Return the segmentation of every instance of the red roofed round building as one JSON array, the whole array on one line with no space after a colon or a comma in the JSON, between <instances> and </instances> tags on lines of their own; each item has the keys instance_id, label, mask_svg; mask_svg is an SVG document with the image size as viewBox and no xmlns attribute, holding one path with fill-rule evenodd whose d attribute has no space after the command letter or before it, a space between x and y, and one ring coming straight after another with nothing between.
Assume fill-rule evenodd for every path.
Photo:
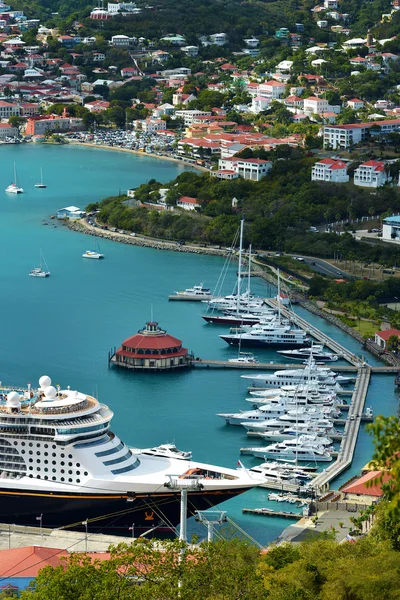
<instances>
[{"instance_id":1,"label":"red roofed round building","mask_svg":"<svg viewBox=\"0 0 400 600\"><path fill-rule=\"evenodd\" d=\"M139 370L161 371L183 368L190 366L192 361L192 356L187 349L182 347L182 341L170 335L159 327L157 322L150 321L146 323L145 328L138 331L138 333L128 338L123 341L121 347L117 349L110 359L113 364L130 369Z\"/></svg>"}]
</instances>

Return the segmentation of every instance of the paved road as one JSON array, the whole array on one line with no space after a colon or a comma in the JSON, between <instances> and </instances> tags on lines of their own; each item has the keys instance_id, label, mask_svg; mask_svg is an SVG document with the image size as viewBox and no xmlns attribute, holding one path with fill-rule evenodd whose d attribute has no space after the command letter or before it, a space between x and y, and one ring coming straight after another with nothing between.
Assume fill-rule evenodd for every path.
<instances>
[{"instance_id":1,"label":"paved road","mask_svg":"<svg viewBox=\"0 0 400 600\"><path fill-rule=\"evenodd\" d=\"M337 267L333 265L322 259L316 258L301 257L304 259L304 263L308 265L313 271L322 275L326 275L336 277L348 278L348 274Z\"/></svg>"}]
</instances>

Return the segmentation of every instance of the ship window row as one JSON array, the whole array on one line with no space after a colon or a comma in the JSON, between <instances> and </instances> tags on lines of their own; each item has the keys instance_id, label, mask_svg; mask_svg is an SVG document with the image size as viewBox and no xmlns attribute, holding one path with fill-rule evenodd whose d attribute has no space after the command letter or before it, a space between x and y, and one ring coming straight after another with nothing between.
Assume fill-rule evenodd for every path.
<instances>
[{"instance_id":1,"label":"ship window row","mask_svg":"<svg viewBox=\"0 0 400 600\"><path fill-rule=\"evenodd\" d=\"M121 474L135 469L136 468L140 465L140 461L139 459L135 459L137 460L133 463L127 466L117 469L111 470L111 473L115 475Z\"/></svg>"},{"instance_id":2,"label":"ship window row","mask_svg":"<svg viewBox=\"0 0 400 600\"><path fill-rule=\"evenodd\" d=\"M102 461L105 466L108 466L116 464L123 462L132 456L132 454L130 450L128 450L128 451L124 456L118 457L114 459L106 461Z\"/></svg>"},{"instance_id":3,"label":"ship window row","mask_svg":"<svg viewBox=\"0 0 400 600\"><path fill-rule=\"evenodd\" d=\"M106 436L92 441L79 443L74 445L74 449L79 449L93 447L107 443L110 441L110 437L108 435Z\"/></svg>"},{"instance_id":4,"label":"ship window row","mask_svg":"<svg viewBox=\"0 0 400 600\"><path fill-rule=\"evenodd\" d=\"M63 428L57 429L57 433L60 435L66 435L77 434L95 431L98 431L105 428L109 426L109 423L105 423L98 425L89 427L77 428Z\"/></svg>"},{"instance_id":5,"label":"ship window row","mask_svg":"<svg viewBox=\"0 0 400 600\"><path fill-rule=\"evenodd\" d=\"M98 457L102 457L106 456L111 455L118 452L124 448L125 444L123 442L119 442L121 443L117 446L104 451L99 452L95 453L95 456Z\"/></svg>"}]
</instances>

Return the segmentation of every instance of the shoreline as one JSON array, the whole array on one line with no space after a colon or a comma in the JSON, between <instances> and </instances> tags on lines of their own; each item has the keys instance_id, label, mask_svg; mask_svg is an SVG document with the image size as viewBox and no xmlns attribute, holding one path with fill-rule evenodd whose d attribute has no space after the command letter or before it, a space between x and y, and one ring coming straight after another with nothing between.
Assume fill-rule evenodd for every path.
<instances>
[{"instance_id":1,"label":"shoreline","mask_svg":"<svg viewBox=\"0 0 400 600\"><path fill-rule=\"evenodd\" d=\"M159 250L166 250L178 252L197 254L203 254L213 256L225 257L227 253L225 249L213 247L204 247L191 244L180 245L175 242L171 242L167 241L144 237L138 235L134 237L129 234L125 234L108 230L101 229L88 224L85 219L73 220L58 220L69 229L76 232L99 237L121 243L144 247L147 247Z\"/></svg>"},{"instance_id":2,"label":"shoreline","mask_svg":"<svg viewBox=\"0 0 400 600\"><path fill-rule=\"evenodd\" d=\"M210 173L210 170L206 168L196 164L188 163L180 159L175 158L163 155L158 155L153 153L143 152L127 148L103 145L104 144L93 144L89 142L82 142L74 140L69 140L67 145L75 145L98 149L117 151L129 153L141 156L146 156L152 158L174 162L182 166L186 166L204 172Z\"/></svg>"}]
</instances>

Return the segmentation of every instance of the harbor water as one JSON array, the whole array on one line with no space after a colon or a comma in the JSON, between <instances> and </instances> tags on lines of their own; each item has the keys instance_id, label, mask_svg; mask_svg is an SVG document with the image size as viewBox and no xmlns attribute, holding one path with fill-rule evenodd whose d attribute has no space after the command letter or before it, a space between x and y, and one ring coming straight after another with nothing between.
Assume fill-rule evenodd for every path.
<instances>
[{"instance_id":1,"label":"harbor water","mask_svg":"<svg viewBox=\"0 0 400 600\"><path fill-rule=\"evenodd\" d=\"M248 381L240 378L241 370L194 369L190 371L159 374L135 373L108 367L107 352L141 328L151 315L197 357L223 360L236 356L237 352L218 337L228 328L206 324L201 318L204 308L201 303L167 302L168 294L202 282L213 289L225 261L220 258L176 252L166 252L100 240L100 251L106 255L103 261L84 260L81 254L93 245L93 238L69 230L49 217L62 207L72 205L83 208L89 203L138 185L152 178L167 182L184 170L180 165L137 155L85 148L20 145L0 147L0 271L3 283L0 305L1 317L0 378L5 385L25 385L29 380L34 386L41 375L49 375L54 383L92 393L115 412L112 428L130 446L145 447L173 441L182 450L192 450L195 460L235 467L239 458L239 448L253 443L258 438L248 438L240 427L227 427L216 413L250 408L245 401ZM268 490L255 489L221 506L236 523L263 544L276 538L289 523L286 519L242 515L241 508L282 507L268 501ZM398 405L393 375L373 375L366 406L371 406L376 414L396 414ZM354 339L316 316L296 307L302 316L360 356L363 349ZM342 483L369 461L373 441L361 426L353 467L339 477ZM29 270L39 265L41 250L52 274L46 279L28 277ZM26 192L21 195L8 195L2 192L11 181L14 161L17 166L18 182ZM253 277L251 283L255 293L266 296L277 292L262 280ZM236 265L231 265L222 291L231 293L236 277ZM274 351L255 351L260 361L282 361ZM204 526L192 522L190 530L205 536ZM40 166L47 189L34 189L40 175ZM244 456L243 461L246 466L258 464L259 460ZM376 360L368 356L367 361L376 364Z\"/></svg>"}]
</instances>

